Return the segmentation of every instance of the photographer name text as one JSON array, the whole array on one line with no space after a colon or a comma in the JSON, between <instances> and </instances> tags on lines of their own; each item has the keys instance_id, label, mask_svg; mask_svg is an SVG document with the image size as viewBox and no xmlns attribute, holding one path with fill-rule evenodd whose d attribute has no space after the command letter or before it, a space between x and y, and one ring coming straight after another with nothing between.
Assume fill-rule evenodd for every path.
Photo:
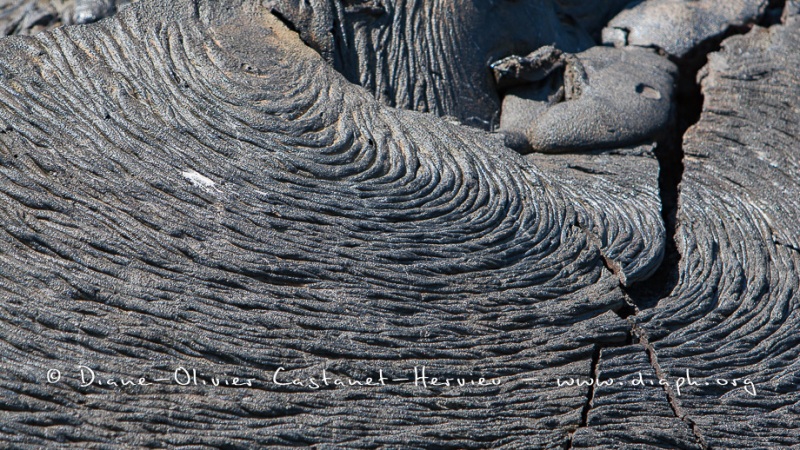
<instances>
[{"instance_id":1,"label":"photographer name text","mask_svg":"<svg viewBox=\"0 0 800 450\"><path fill-rule=\"evenodd\" d=\"M650 378L640 372L616 379L612 378L605 379L581 377L560 377L550 380L542 380L535 378L501 377L459 377L435 375L425 366L415 366L404 376L387 376L383 369L378 369L373 376L360 379L335 375L323 368L314 376L295 376L283 366L265 373L265 377L250 377L206 374L193 368L179 366L168 376L153 377L145 375L135 376L108 376L86 365L77 365L74 371L50 369L46 373L46 383L53 384L76 381L81 389L92 386L118 388L134 386L151 386L159 384L167 384L179 386L236 387L257 387L264 386L278 388L290 387L317 390L325 388L372 387L407 384L423 388L497 387L509 382L520 382L555 388L585 387L592 386L596 389L615 386L622 388L642 388L650 386L659 386L670 389L679 396L689 389L716 388L741 389L752 397L757 395L755 383L748 378L719 378L715 377L697 378L691 375L688 369L680 376L669 378Z\"/></svg>"}]
</instances>

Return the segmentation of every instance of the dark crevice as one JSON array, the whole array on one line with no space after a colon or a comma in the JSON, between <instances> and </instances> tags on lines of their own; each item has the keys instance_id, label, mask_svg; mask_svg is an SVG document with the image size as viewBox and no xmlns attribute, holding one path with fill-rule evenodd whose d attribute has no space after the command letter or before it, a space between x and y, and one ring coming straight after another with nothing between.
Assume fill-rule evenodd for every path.
<instances>
[{"instance_id":1,"label":"dark crevice","mask_svg":"<svg viewBox=\"0 0 800 450\"><path fill-rule=\"evenodd\" d=\"M665 228L665 246L663 259L659 267L649 279L634 283L628 287L621 286L635 306L640 309L648 309L656 306L660 300L670 295L678 282L679 265L681 256L678 250L676 238L678 208L680 189L684 169L682 144L683 134L695 121L687 121L682 125L674 125L675 132L666 135L659 141L655 152L659 165L659 177L658 181L661 206L661 213ZM677 116L685 118L699 116L699 111L702 107L702 102L698 106L693 103L682 102L677 103Z\"/></svg>"},{"instance_id":2,"label":"dark crevice","mask_svg":"<svg viewBox=\"0 0 800 450\"><path fill-rule=\"evenodd\" d=\"M623 283L620 277L621 269L618 264L608 257L600 249L600 258L605 268L620 280L620 284L622 287ZM597 239L596 245L599 245L599 238L595 238ZM594 236L594 234L591 235Z\"/></svg>"},{"instance_id":3,"label":"dark crevice","mask_svg":"<svg viewBox=\"0 0 800 450\"><path fill-rule=\"evenodd\" d=\"M605 268L615 276L618 280L618 284L624 295L624 303L618 308L613 310L620 318L625 319L638 313L635 304L630 300L625 284L624 280L621 275L621 268L614 261L610 259L601 251L600 256L602 262Z\"/></svg>"},{"instance_id":4,"label":"dark crevice","mask_svg":"<svg viewBox=\"0 0 800 450\"><path fill-rule=\"evenodd\" d=\"M691 430L700 448L704 450L710 450L711 448L704 438L698 426L685 412L678 401L677 396L669 383L665 383L660 385L662 385L670 407L675 417L684 422ZM632 328L635 335L643 347L657 378L661 380L666 379L665 375L659 364L655 350L648 338L646 331L634 323Z\"/></svg>"},{"instance_id":5,"label":"dark crevice","mask_svg":"<svg viewBox=\"0 0 800 450\"><path fill-rule=\"evenodd\" d=\"M332 55L328 55L320 46L309 33L309 31L297 26L291 17L291 14L287 15L273 7L268 11L291 31L297 34L298 38L308 47L312 49L325 59L329 63L334 66L336 70L341 72L340 68L337 64ZM336 25L335 20L333 25Z\"/></svg>"},{"instance_id":6,"label":"dark crevice","mask_svg":"<svg viewBox=\"0 0 800 450\"><path fill-rule=\"evenodd\" d=\"M643 347L653 370L659 379L666 379L658 360L655 349L646 331L635 320L639 311L655 307L661 301L670 295L678 283L681 257L677 244L677 220L681 184L685 168L683 144L685 134L700 119L703 108L704 97L696 76L707 63L709 54L720 50L722 42L732 35L747 33L752 28L751 24L743 26L731 26L722 35L713 37L703 42L682 58L669 57L679 68L672 124L669 130L658 141L656 154L659 164L659 192L666 235L664 259L654 275L644 282L639 282L627 287L620 284L629 304L616 312L619 316L631 321L631 333ZM676 417L690 428L700 448L707 450L711 448L704 438L699 427L684 411L670 384L664 384L663 388L670 407ZM783 10L784 1L771 1L759 25L769 26L780 22L780 14Z\"/></svg>"},{"instance_id":7,"label":"dark crevice","mask_svg":"<svg viewBox=\"0 0 800 450\"><path fill-rule=\"evenodd\" d=\"M281 12L274 8L270 9L270 13L274 16L292 31L300 34L299 30L294 23L281 13Z\"/></svg>"},{"instance_id":8,"label":"dark crevice","mask_svg":"<svg viewBox=\"0 0 800 450\"><path fill-rule=\"evenodd\" d=\"M589 390L586 396L586 400L581 410L581 418L579 424L569 435L564 447L565 449L570 450L573 448L573 442L575 433L582 428L589 427L589 417L595 398L596 385L595 382L600 378L599 366L602 353L605 349L626 347L633 344L634 335L633 330L629 332L625 341L615 342L604 342L600 344L595 344L592 355L589 378L594 381L588 386Z\"/></svg>"},{"instance_id":9,"label":"dark crevice","mask_svg":"<svg viewBox=\"0 0 800 450\"><path fill-rule=\"evenodd\" d=\"M587 238L597 249L599 258L605 269L616 278L619 286L623 292L624 302L621 306L613 310L620 318L625 319L637 313L635 305L630 299L627 293L626 282L622 269L617 262L610 258L603 252L601 240L594 232L580 225L577 220L573 225L577 227L583 232Z\"/></svg>"},{"instance_id":10,"label":"dark crevice","mask_svg":"<svg viewBox=\"0 0 800 450\"><path fill-rule=\"evenodd\" d=\"M594 400L595 388L594 382L589 387L589 392L587 396L587 399L581 412L581 420L579 428L586 427L588 424L588 417L592 402ZM595 381L598 377L598 368L601 352L603 347L598 345L595 350L592 356L591 369L591 378Z\"/></svg>"},{"instance_id":11,"label":"dark crevice","mask_svg":"<svg viewBox=\"0 0 800 450\"><path fill-rule=\"evenodd\" d=\"M612 174L608 172L604 172L604 171L572 164L568 164L567 167L571 169L579 171L585 173L595 175L612 175Z\"/></svg>"},{"instance_id":12,"label":"dark crevice","mask_svg":"<svg viewBox=\"0 0 800 450\"><path fill-rule=\"evenodd\" d=\"M621 307L614 311L621 319L626 319L632 316L635 316L638 312L634 304L626 300L626 301Z\"/></svg>"},{"instance_id":13,"label":"dark crevice","mask_svg":"<svg viewBox=\"0 0 800 450\"><path fill-rule=\"evenodd\" d=\"M760 26L765 27L769 27L783 23L782 22L782 18L786 0L770 0L764 14L757 24Z\"/></svg>"},{"instance_id":14,"label":"dark crevice","mask_svg":"<svg viewBox=\"0 0 800 450\"><path fill-rule=\"evenodd\" d=\"M635 283L625 290L637 308L642 310L653 308L664 298L668 297L678 283L680 256L676 242L677 218L681 182L683 175L685 154L683 148L684 135L700 118L703 108L704 98L701 87L697 80L698 73L707 63L709 54L720 50L722 42L730 36L747 33L752 29L753 23L739 26L731 26L723 33L703 41L681 58L669 57L679 70L675 99L674 117L669 131L660 137L655 153L659 163L659 191L666 234L664 259L654 275L644 282ZM770 8L782 8L782 2L771 2Z\"/></svg>"},{"instance_id":15,"label":"dark crevice","mask_svg":"<svg viewBox=\"0 0 800 450\"><path fill-rule=\"evenodd\" d=\"M781 246L790 250L796 252L800 253L800 248L794 245L781 242L773 239L773 243L776 245Z\"/></svg>"},{"instance_id":16,"label":"dark crevice","mask_svg":"<svg viewBox=\"0 0 800 450\"><path fill-rule=\"evenodd\" d=\"M595 384L593 382L588 386L589 390L585 402L581 411L581 417L579 425L573 432L571 432L566 443L565 449L570 450L573 448L573 441L575 433L580 429L588 426L588 417L591 409L591 405L594 400L595 390ZM599 377L598 370L600 355L604 347L601 345L596 345L592 357L590 373L590 379L595 380Z\"/></svg>"}]
</instances>

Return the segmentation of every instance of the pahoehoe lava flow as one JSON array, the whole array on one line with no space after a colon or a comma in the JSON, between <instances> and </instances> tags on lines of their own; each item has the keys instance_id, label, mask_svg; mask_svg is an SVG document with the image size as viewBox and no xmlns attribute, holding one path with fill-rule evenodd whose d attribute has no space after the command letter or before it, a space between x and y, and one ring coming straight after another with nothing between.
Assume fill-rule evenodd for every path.
<instances>
[{"instance_id":1,"label":"pahoehoe lava flow","mask_svg":"<svg viewBox=\"0 0 800 450\"><path fill-rule=\"evenodd\" d=\"M52 439L39 433L39 423L52 423L63 441L108 443L119 439L165 445L214 444L232 439L242 445L276 445L300 442L481 447L525 440L560 445L579 422L586 388L535 386L520 379L559 373L588 374L596 343L626 340L628 324L612 312L624 304L618 277L604 268L603 254L611 254L632 277L658 265L664 238L656 191L647 189L609 210L598 196L575 197L591 189L566 166L552 176L507 149L498 138L429 115L384 107L368 92L344 79L269 12L245 2L231 10L212 2L138 2L104 22L3 39L0 63L0 223L0 282L4 397L2 438L16 444L44 445ZM416 364L455 376L505 377L505 387L464 387L466 395L446 401L404 384L385 391L316 390L300 388L201 391L180 386L152 386L141 392L109 391L100 386L82 388L76 378L52 385L35 382L48 367L67 373L79 364L91 364L95 372L120 377L133 368L139 374L169 376L175 361L204 370L260 379L280 365L296 376L324 368L340 377L363 378L378 370L399 374ZM135 417L180 406L195 411L142 420ZM474 431L469 419L479 415L493 426ZM652 173L656 161L645 157L641 172ZM104 397L86 406L86 389ZM622 173L628 167L618 161L606 165ZM210 427L201 437L192 432L194 426ZM309 434L304 425L327 423Z\"/></svg>"},{"instance_id":2,"label":"pahoehoe lava flow","mask_svg":"<svg viewBox=\"0 0 800 450\"><path fill-rule=\"evenodd\" d=\"M327 15L353 46L348 53L325 40L331 30L305 8L282 10L275 1L142 0L97 23L0 39L0 439L12 446L254 447L312 445L357 448L613 448L623 445L669 448L765 447L797 444L798 276L798 169L793 144L798 136L800 84L797 73L800 23L787 12L781 24L727 39L700 74L705 101L700 119L683 137L684 165L673 233L679 258L674 286L648 308L627 316L630 287L647 282L664 259L666 236L653 142L581 153L521 156L505 146L502 137L429 112L481 125L500 102L493 91L466 107L451 85L441 105L433 101L444 71L406 79L422 62L399 41L393 64L362 57L389 40L361 20L387 21L387 9L415 2L342 2L336 7L358 19L346 25ZM574 2L558 1L541 10L564 26L550 30L570 52L581 52L591 36L602 27ZM83 383L75 368L87 365L102 379L171 379L177 369L257 382L247 387L163 383L117 388L107 382ZM324 373L336 379L413 378L422 365L429 376L503 381L447 388L410 383L314 388L307 381ZM674 384L631 387L552 382L569 376L621 380L635 373ZM674 386L675 378L689 371L699 379L753 379L759 395L728 386ZM279 373L296 384L269 383ZM622 9L622 2L607 0L608 11ZM421 27L420 39L441 30ZM409 84L385 88L392 79Z\"/></svg>"}]
</instances>

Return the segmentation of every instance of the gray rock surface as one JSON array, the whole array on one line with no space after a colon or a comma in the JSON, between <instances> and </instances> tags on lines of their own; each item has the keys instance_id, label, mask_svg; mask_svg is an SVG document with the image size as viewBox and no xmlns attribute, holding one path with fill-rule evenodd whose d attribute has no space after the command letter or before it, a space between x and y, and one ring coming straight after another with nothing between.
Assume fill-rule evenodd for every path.
<instances>
[{"instance_id":1,"label":"gray rock surface","mask_svg":"<svg viewBox=\"0 0 800 450\"><path fill-rule=\"evenodd\" d=\"M668 129L672 114L673 87L677 74L677 68L665 58L646 50L633 47L622 49L594 47L576 55L561 55L558 66L545 71L532 69L518 70L517 79L528 84L509 88L503 98L500 126L500 131L512 137L510 143L521 142L518 149L524 152L531 151L554 153L633 144L654 138ZM553 59L549 54L540 55L538 51L519 61ZM534 72L543 72L530 79ZM498 65L494 65L496 74Z\"/></svg>"},{"instance_id":2,"label":"gray rock surface","mask_svg":"<svg viewBox=\"0 0 800 450\"><path fill-rule=\"evenodd\" d=\"M675 57L684 57L691 50L710 38L722 36L730 27L756 23L768 4L768 0L728 0L724 1L704 0L648 0L625 9L610 21L602 34L603 43L619 47L626 46L655 47Z\"/></svg>"},{"instance_id":3,"label":"gray rock surface","mask_svg":"<svg viewBox=\"0 0 800 450\"><path fill-rule=\"evenodd\" d=\"M112 15L118 10L128 5L132 0L11 0L0 3L0 36L34 34L45 30L59 27L65 25L90 23Z\"/></svg>"}]
</instances>

